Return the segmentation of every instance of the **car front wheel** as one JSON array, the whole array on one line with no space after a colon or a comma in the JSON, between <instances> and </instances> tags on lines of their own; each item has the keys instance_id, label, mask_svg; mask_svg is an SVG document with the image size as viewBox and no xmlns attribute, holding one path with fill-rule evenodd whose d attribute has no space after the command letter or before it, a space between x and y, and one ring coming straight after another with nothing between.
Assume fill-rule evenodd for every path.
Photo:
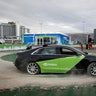
<instances>
[{"instance_id":1,"label":"car front wheel","mask_svg":"<svg viewBox=\"0 0 96 96\"><path fill-rule=\"evenodd\" d=\"M40 69L38 65L36 63L32 62L33 63L29 63L27 66L27 72L32 75L39 74L40 73Z\"/></svg>"},{"instance_id":2,"label":"car front wheel","mask_svg":"<svg viewBox=\"0 0 96 96\"><path fill-rule=\"evenodd\" d=\"M92 76L96 76L96 62L94 62L90 64L87 69L87 74Z\"/></svg>"}]
</instances>

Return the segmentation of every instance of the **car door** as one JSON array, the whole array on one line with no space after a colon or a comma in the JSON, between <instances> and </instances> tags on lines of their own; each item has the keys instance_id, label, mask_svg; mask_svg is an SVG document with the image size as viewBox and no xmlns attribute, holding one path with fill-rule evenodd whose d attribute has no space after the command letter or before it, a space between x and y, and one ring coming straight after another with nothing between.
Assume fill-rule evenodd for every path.
<instances>
[{"instance_id":1,"label":"car door","mask_svg":"<svg viewBox=\"0 0 96 96\"><path fill-rule=\"evenodd\" d=\"M62 47L60 47L59 49L58 47L59 55L60 58L58 58L60 71L61 73L65 73L72 69L75 65L79 63L84 57L83 55L78 55L76 51L68 48Z\"/></svg>"},{"instance_id":2,"label":"car door","mask_svg":"<svg viewBox=\"0 0 96 96\"><path fill-rule=\"evenodd\" d=\"M46 73L48 72L49 73L58 73L59 71L58 59L59 57L57 54L56 48L54 47L44 47L46 48L41 48L43 49L39 50L38 54L39 60L38 59L37 63L40 67L41 68L41 72L43 73L47 72Z\"/></svg>"}]
</instances>

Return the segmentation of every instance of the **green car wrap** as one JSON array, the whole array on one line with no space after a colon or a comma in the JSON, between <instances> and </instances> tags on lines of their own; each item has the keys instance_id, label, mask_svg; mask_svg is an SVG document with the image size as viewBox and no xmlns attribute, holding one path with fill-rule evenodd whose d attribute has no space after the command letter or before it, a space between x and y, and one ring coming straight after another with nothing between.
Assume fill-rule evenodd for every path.
<instances>
[{"instance_id":1,"label":"green car wrap","mask_svg":"<svg viewBox=\"0 0 96 96\"><path fill-rule=\"evenodd\" d=\"M85 56L83 55L79 56L71 56L63 58L62 56L62 58L58 58L46 60L35 62L40 66L41 72L42 73L66 73L72 69L73 67L74 69L74 66L78 64L81 60L85 58Z\"/></svg>"}]
</instances>

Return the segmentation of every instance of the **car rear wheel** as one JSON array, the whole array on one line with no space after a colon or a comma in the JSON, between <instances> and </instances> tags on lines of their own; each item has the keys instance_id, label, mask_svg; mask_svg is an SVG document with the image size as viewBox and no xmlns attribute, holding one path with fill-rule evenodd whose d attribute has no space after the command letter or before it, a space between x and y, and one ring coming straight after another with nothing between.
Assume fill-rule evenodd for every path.
<instances>
[{"instance_id":1,"label":"car rear wheel","mask_svg":"<svg viewBox=\"0 0 96 96\"><path fill-rule=\"evenodd\" d=\"M27 72L32 75L39 74L40 73L40 69L38 65L36 63L32 62L33 63L29 63L27 66Z\"/></svg>"},{"instance_id":2,"label":"car rear wheel","mask_svg":"<svg viewBox=\"0 0 96 96\"><path fill-rule=\"evenodd\" d=\"M87 69L87 74L92 76L96 76L96 63L94 62L90 64Z\"/></svg>"}]
</instances>

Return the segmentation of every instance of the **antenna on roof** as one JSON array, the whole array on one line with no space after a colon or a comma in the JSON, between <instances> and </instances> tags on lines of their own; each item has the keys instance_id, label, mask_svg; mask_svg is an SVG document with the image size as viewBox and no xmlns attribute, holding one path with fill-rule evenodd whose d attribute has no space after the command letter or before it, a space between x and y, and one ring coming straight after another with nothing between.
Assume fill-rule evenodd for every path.
<instances>
[{"instance_id":1,"label":"antenna on roof","mask_svg":"<svg viewBox=\"0 0 96 96\"><path fill-rule=\"evenodd\" d=\"M43 47L47 47L49 45L45 44L44 43Z\"/></svg>"}]
</instances>

